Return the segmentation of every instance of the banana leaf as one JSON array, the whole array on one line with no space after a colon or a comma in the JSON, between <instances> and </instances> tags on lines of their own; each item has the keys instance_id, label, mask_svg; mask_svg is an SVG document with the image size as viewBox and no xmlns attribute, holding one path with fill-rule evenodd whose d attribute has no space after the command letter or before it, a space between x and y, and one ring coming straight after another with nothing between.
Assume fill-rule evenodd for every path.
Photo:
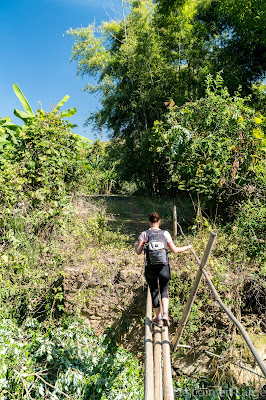
<instances>
[{"instance_id":1,"label":"banana leaf","mask_svg":"<svg viewBox=\"0 0 266 400\"><path fill-rule=\"evenodd\" d=\"M11 118L7 116L8 117L0 118L0 126L6 124L6 123L10 123L11 119Z\"/></svg>"},{"instance_id":2,"label":"banana leaf","mask_svg":"<svg viewBox=\"0 0 266 400\"><path fill-rule=\"evenodd\" d=\"M92 144L93 142L93 140L91 140L83 136L78 134L74 134L78 139L84 142L86 142Z\"/></svg>"},{"instance_id":3,"label":"banana leaf","mask_svg":"<svg viewBox=\"0 0 266 400\"><path fill-rule=\"evenodd\" d=\"M14 85L13 83L13 88L15 92L15 93L21 102L25 111L30 117L34 117L35 115L31 107L23 93L17 84L16 82Z\"/></svg>"},{"instance_id":4,"label":"banana leaf","mask_svg":"<svg viewBox=\"0 0 266 400\"><path fill-rule=\"evenodd\" d=\"M18 144L17 138L16 137L13 131L7 128L6 131L8 133L12 140L12 143L17 144Z\"/></svg>"},{"instance_id":5,"label":"banana leaf","mask_svg":"<svg viewBox=\"0 0 266 400\"><path fill-rule=\"evenodd\" d=\"M76 108L72 108L68 109L64 111L61 112L61 116L64 117L69 117L73 115L77 112Z\"/></svg>"},{"instance_id":6,"label":"banana leaf","mask_svg":"<svg viewBox=\"0 0 266 400\"><path fill-rule=\"evenodd\" d=\"M18 133L21 131L21 127L8 121L3 123L2 125L1 125L2 119L0 122L0 126L10 129Z\"/></svg>"},{"instance_id":7,"label":"banana leaf","mask_svg":"<svg viewBox=\"0 0 266 400\"><path fill-rule=\"evenodd\" d=\"M4 137L5 136L0 136L0 143L3 144L8 144L10 143L9 139L8 141L6 136Z\"/></svg>"},{"instance_id":8,"label":"banana leaf","mask_svg":"<svg viewBox=\"0 0 266 400\"><path fill-rule=\"evenodd\" d=\"M77 141L78 146L79 146L84 149L89 149L92 145L93 141L81 135L75 134L76 138L77 136L78 142Z\"/></svg>"},{"instance_id":9,"label":"banana leaf","mask_svg":"<svg viewBox=\"0 0 266 400\"><path fill-rule=\"evenodd\" d=\"M35 116L32 116L28 114L23 111L21 111L17 109L14 110L14 115L21 119L25 122L27 122L27 120L34 117Z\"/></svg>"},{"instance_id":10,"label":"banana leaf","mask_svg":"<svg viewBox=\"0 0 266 400\"><path fill-rule=\"evenodd\" d=\"M54 109L54 111L58 111L65 103L70 97L69 95L66 95L56 106Z\"/></svg>"}]
</instances>

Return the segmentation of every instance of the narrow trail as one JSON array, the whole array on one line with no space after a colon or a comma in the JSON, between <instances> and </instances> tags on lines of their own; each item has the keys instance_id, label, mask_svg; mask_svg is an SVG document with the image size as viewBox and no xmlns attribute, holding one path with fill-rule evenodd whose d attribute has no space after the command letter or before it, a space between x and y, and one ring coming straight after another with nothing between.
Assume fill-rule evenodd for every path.
<instances>
[{"instance_id":1,"label":"narrow trail","mask_svg":"<svg viewBox=\"0 0 266 400\"><path fill-rule=\"evenodd\" d=\"M114 217L114 221L111 220L111 225L115 226L131 236L138 236L143 230L147 229L148 225L148 216L145 217L142 212L139 205L136 204L136 199L131 197L125 196L112 196L105 198L106 210L109 215Z\"/></svg>"}]
</instances>

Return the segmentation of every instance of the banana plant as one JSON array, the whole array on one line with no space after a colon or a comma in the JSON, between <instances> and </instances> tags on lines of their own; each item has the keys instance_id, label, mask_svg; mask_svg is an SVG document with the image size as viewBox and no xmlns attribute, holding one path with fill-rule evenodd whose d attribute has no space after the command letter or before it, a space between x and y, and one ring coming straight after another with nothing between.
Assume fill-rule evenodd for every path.
<instances>
[{"instance_id":1,"label":"banana plant","mask_svg":"<svg viewBox=\"0 0 266 400\"><path fill-rule=\"evenodd\" d=\"M16 109L14 111L14 115L21 119L26 123L28 119L36 117L32 109L25 96L17 84L16 82L13 86L15 93L21 102L25 111L21 111Z\"/></svg>"},{"instance_id":2,"label":"banana plant","mask_svg":"<svg viewBox=\"0 0 266 400\"><path fill-rule=\"evenodd\" d=\"M19 87L17 83L16 82L13 86L14 91L17 96L22 104L24 111L23 111L16 109L14 111L14 115L21 119L27 124L28 120L34 118L35 114L25 96ZM70 108L66 110L61 112L60 115L63 117L69 117L73 115L77 112L75 108ZM60 109L70 97L70 96L66 95L55 107L53 111L54 112L59 112Z\"/></svg>"},{"instance_id":3,"label":"banana plant","mask_svg":"<svg viewBox=\"0 0 266 400\"><path fill-rule=\"evenodd\" d=\"M19 137L20 132L24 129L31 119L35 118L35 114L32 109L27 99L20 88L16 82L13 86L14 91L21 103L25 111L23 111L16 109L14 111L14 115L24 121L25 125L22 127L12 123L10 117L0 118L0 152L2 152L5 146L11 146L18 143ZM77 143L82 149L87 150L90 148L93 141L83 136L77 134L73 134L77 137L78 141ZM69 117L76 113L76 108L70 108L59 113L62 118ZM66 95L55 107L53 110L54 113L58 113L60 109L66 102L71 96Z\"/></svg>"}]
</instances>

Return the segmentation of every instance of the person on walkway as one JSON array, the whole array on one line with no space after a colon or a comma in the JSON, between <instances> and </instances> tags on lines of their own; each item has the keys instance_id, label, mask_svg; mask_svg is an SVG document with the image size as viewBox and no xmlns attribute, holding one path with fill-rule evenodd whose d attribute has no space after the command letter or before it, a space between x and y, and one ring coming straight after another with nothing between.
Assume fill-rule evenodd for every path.
<instances>
[{"instance_id":1,"label":"person on walkway","mask_svg":"<svg viewBox=\"0 0 266 400\"><path fill-rule=\"evenodd\" d=\"M164 326L170 326L170 320L168 314L169 299L168 294L169 286L169 282L171 275L167 249L168 248L174 253L181 253L193 247L191 246L176 247L169 232L161 230L160 227L161 220L159 215L157 212L153 212L149 217L150 228L147 230L142 232L139 237L139 241L135 243L135 249L137 254L140 255L144 249L146 254L145 271L145 277L150 289L152 298L152 302L155 314L153 322L160 327ZM163 315L160 314L159 291L161 295L163 311ZM156 246L160 250L155 253ZM158 254L160 256L154 256L154 254ZM158 279L159 281L159 289L158 286Z\"/></svg>"}]
</instances>

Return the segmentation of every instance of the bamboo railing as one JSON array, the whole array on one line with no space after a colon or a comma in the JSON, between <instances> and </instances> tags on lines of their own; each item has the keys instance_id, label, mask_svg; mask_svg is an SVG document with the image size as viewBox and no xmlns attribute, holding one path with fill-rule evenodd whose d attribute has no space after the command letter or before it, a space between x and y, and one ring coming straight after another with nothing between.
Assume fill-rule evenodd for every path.
<instances>
[{"instance_id":1,"label":"bamboo railing","mask_svg":"<svg viewBox=\"0 0 266 400\"><path fill-rule=\"evenodd\" d=\"M205 250L203 257L201 262L193 250L192 251L193 255L194 255L199 266L199 269L192 288L190 294L189 298L186 305L181 319L178 327L176 333L173 343L174 351L177 348L189 315L202 275L204 275L205 278L215 299L219 305L226 313L234 324L235 324L250 350L253 356L256 363L257 363L266 379L266 367L262 359L256 349L248 334L242 324L236 319L232 313L226 306L222 301L211 280L205 268L212 250L213 245L216 237L216 233L211 232L208 243ZM187 243L189 243L186 237L183 233L182 229L178 223L181 232Z\"/></svg>"},{"instance_id":2,"label":"bamboo railing","mask_svg":"<svg viewBox=\"0 0 266 400\"><path fill-rule=\"evenodd\" d=\"M147 299L146 311L145 330L145 386L144 390L145 400L154 400L154 374L153 355L153 351L152 328L152 304L150 290L148 286Z\"/></svg>"}]
</instances>

